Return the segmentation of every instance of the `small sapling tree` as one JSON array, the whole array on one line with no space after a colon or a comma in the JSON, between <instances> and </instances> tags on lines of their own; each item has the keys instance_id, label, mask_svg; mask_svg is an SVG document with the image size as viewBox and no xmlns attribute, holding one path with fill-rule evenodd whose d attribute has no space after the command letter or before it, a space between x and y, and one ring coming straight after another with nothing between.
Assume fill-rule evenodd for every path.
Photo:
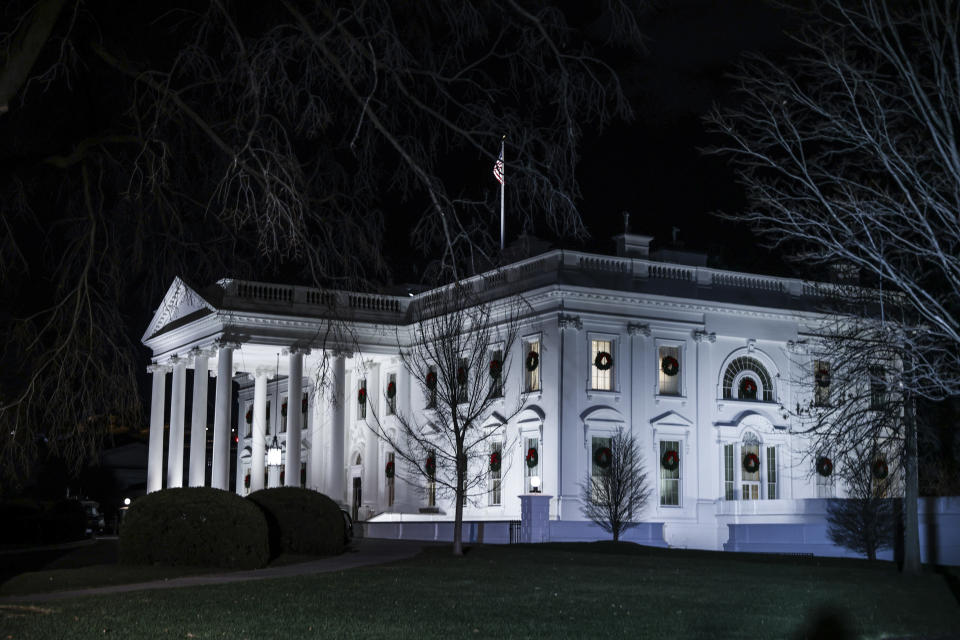
<instances>
[{"instance_id":1,"label":"small sapling tree","mask_svg":"<svg viewBox=\"0 0 960 640\"><path fill-rule=\"evenodd\" d=\"M592 454L591 469L581 487L581 502L584 515L613 536L615 542L630 528L636 525L649 499L651 491L648 485L642 454L632 434L625 434L621 428L610 438L608 446L599 446Z\"/></svg>"}]
</instances>

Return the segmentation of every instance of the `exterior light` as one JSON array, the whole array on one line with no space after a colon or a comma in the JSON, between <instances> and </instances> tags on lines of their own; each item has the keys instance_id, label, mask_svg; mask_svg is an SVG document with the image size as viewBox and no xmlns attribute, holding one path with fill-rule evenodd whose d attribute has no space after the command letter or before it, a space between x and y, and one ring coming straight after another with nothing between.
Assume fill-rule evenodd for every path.
<instances>
[{"instance_id":1,"label":"exterior light","mask_svg":"<svg viewBox=\"0 0 960 640\"><path fill-rule=\"evenodd\" d=\"M274 435L270 448L267 451L267 466L280 466L282 462L282 451L278 442L276 435Z\"/></svg>"},{"instance_id":2,"label":"exterior light","mask_svg":"<svg viewBox=\"0 0 960 640\"><path fill-rule=\"evenodd\" d=\"M131 500L128 496L128 498L124 498L123 503L125 506L129 506L131 504Z\"/></svg>"},{"instance_id":3,"label":"exterior light","mask_svg":"<svg viewBox=\"0 0 960 640\"><path fill-rule=\"evenodd\" d=\"M540 493L540 476L531 476L530 480L531 488L531 493Z\"/></svg>"}]
</instances>

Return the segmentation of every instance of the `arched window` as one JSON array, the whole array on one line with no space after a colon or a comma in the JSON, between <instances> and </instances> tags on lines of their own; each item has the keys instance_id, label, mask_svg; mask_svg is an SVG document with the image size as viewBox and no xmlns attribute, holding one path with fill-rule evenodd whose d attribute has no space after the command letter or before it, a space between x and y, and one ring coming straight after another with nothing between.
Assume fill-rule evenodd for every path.
<instances>
[{"instance_id":1,"label":"arched window","mask_svg":"<svg viewBox=\"0 0 960 640\"><path fill-rule=\"evenodd\" d=\"M773 385L769 374L766 369L757 359L747 356L736 357L728 366L723 376L723 398L728 399L753 400L768 402L774 402L774 394Z\"/></svg>"}]
</instances>

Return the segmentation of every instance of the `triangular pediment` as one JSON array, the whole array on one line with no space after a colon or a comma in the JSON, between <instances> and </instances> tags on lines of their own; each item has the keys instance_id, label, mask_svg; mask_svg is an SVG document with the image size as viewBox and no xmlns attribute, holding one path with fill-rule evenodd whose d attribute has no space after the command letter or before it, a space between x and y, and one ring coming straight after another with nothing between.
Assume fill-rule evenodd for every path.
<instances>
[{"instance_id":1,"label":"triangular pediment","mask_svg":"<svg viewBox=\"0 0 960 640\"><path fill-rule=\"evenodd\" d=\"M142 339L144 342L162 331L167 327L186 317L199 312L212 312L216 309L199 293L179 277L176 277L165 295L161 304L155 313Z\"/></svg>"},{"instance_id":2,"label":"triangular pediment","mask_svg":"<svg viewBox=\"0 0 960 640\"><path fill-rule=\"evenodd\" d=\"M655 417L650 421L652 426L676 426L689 428L693 426L693 422L678 413L674 411L668 411Z\"/></svg>"}]
</instances>

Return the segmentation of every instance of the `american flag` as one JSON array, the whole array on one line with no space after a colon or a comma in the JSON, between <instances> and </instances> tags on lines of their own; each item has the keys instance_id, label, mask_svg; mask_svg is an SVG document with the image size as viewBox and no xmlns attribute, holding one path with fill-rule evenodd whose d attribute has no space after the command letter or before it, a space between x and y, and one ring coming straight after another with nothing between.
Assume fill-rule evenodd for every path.
<instances>
[{"instance_id":1,"label":"american flag","mask_svg":"<svg viewBox=\"0 0 960 640\"><path fill-rule=\"evenodd\" d=\"M493 175L498 181L502 185L504 182L503 147L501 150L499 156L494 166L493 171Z\"/></svg>"}]
</instances>

